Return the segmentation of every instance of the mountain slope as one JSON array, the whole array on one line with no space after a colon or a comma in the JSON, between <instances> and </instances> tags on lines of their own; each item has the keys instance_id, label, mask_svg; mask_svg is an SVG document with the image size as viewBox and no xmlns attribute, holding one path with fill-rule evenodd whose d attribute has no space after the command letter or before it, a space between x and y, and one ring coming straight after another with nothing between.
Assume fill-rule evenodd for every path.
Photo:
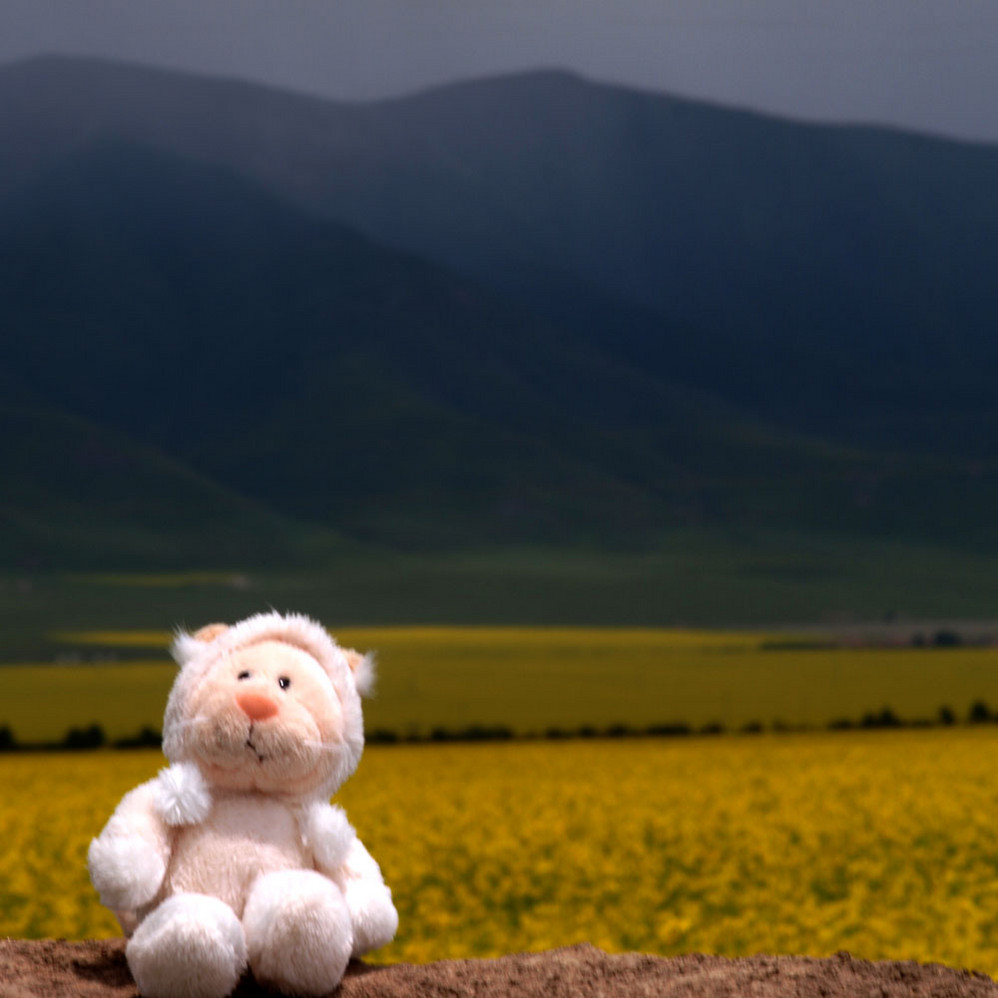
<instances>
[{"instance_id":1,"label":"mountain slope","mask_svg":"<svg viewBox=\"0 0 998 998\"><path fill-rule=\"evenodd\" d=\"M583 397L605 425L628 424L659 401L647 390L632 398L617 391L597 362L562 350L559 333L470 285L418 262L379 248L343 228L303 217L234 176L123 144L101 142L62 162L0 213L0 318L6 331L0 354L1 376L38 404L49 402L136 435L235 488L293 514L358 524L375 499L395 510L391 514L429 523L442 515L442 533L478 531L484 503L497 519L553 521L575 504L591 523L609 508L637 515L650 499L587 456L586 432L577 422ZM532 491L542 498L536 509L517 512ZM585 485L585 500L565 492L566 482Z\"/></svg>"},{"instance_id":2,"label":"mountain slope","mask_svg":"<svg viewBox=\"0 0 998 998\"><path fill-rule=\"evenodd\" d=\"M449 548L518 540L644 547L666 534L692 529L844 531L991 544L996 533L987 510L996 485L991 466L965 462L888 459L818 441L768 424L716 398L625 362L572 330L550 323L466 280L373 242L339 225L307 216L237 175L124 142L101 141L73 152L0 207L0 379L36 409L55 406L171 456L222 487L286 516L396 546ZM6 443L28 469L32 459L61 464L57 445L38 446L14 432ZM174 526L206 527L192 498L176 502Z\"/></svg>"},{"instance_id":3,"label":"mountain slope","mask_svg":"<svg viewBox=\"0 0 998 998\"><path fill-rule=\"evenodd\" d=\"M226 566L313 565L351 552L352 546L327 529L297 524L223 488L155 450L83 418L49 409L21 407L0 403L0 465L3 469L3 487L0 499L0 562L7 568L62 568L108 566L141 570L150 566L190 569Z\"/></svg>"},{"instance_id":4,"label":"mountain slope","mask_svg":"<svg viewBox=\"0 0 998 998\"><path fill-rule=\"evenodd\" d=\"M561 73L537 73L452 86L400 100L364 105L337 104L242 84L85 60L54 59L0 69L0 190L13 191L55 158L98 135L117 135L239 171L309 210L340 219L373 237L455 269L588 336L601 352L730 400L769 419L857 444L990 456L998 439L998 411L991 386L998 359L992 319L998 312L998 150L874 129L811 126L595 84Z\"/></svg>"},{"instance_id":5,"label":"mountain slope","mask_svg":"<svg viewBox=\"0 0 998 998\"><path fill-rule=\"evenodd\" d=\"M347 536L396 548L441 550L539 543L646 552L682 535L736 538L742 550L777 534L996 549L998 486L992 284L994 151L869 130L811 128L587 83L560 73L485 81L383 104L343 106L233 83L81 60L44 60L0 69L0 385L5 407L2 553L81 563L100 549L108 562L218 563L241 559L251 537L254 561L321 560ZM84 460L91 440L124 458L112 479Z\"/></svg>"}]
</instances>

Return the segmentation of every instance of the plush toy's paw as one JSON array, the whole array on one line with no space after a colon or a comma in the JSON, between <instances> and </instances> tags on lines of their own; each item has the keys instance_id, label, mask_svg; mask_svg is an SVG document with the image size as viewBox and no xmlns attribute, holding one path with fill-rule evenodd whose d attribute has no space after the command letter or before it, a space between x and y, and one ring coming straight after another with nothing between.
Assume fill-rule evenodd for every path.
<instances>
[{"instance_id":1,"label":"plush toy's paw","mask_svg":"<svg viewBox=\"0 0 998 998\"><path fill-rule=\"evenodd\" d=\"M293 870L273 872L260 877L253 886L244 910L243 921L247 942L249 964L258 983L286 993L300 995L324 995L334 990L342 978L351 955L352 939L350 916L342 892L332 881L315 871Z\"/></svg>"},{"instance_id":2,"label":"plush toy's paw","mask_svg":"<svg viewBox=\"0 0 998 998\"><path fill-rule=\"evenodd\" d=\"M380 868L361 841L355 838L350 847L346 861L338 873L337 879L341 886L350 912L354 941L352 956L356 958L393 940L398 926L398 915L391 898L391 892L383 880Z\"/></svg>"},{"instance_id":3,"label":"plush toy's paw","mask_svg":"<svg viewBox=\"0 0 998 998\"><path fill-rule=\"evenodd\" d=\"M351 955L357 958L390 942L394 937L398 928L398 915L391 898L391 891L379 878L375 880L351 878L345 884L345 898L351 917L351 922L354 939Z\"/></svg>"},{"instance_id":4,"label":"plush toy's paw","mask_svg":"<svg viewBox=\"0 0 998 998\"><path fill-rule=\"evenodd\" d=\"M205 820L211 811L212 801L210 789L197 766L188 762L181 762L161 770L157 777L154 804L156 812L167 826L173 827L198 824Z\"/></svg>"},{"instance_id":5,"label":"plush toy's paw","mask_svg":"<svg viewBox=\"0 0 998 998\"><path fill-rule=\"evenodd\" d=\"M141 994L147 998L223 998L234 990L246 965L246 942L241 924L232 909L219 899L199 894L177 894L168 899L145 918L126 947L127 962Z\"/></svg>"},{"instance_id":6,"label":"plush toy's paw","mask_svg":"<svg viewBox=\"0 0 998 998\"><path fill-rule=\"evenodd\" d=\"M314 802L305 809L302 830L306 845L312 850L318 868L324 872L331 873L339 868L345 861L356 834L349 822L343 809L325 802Z\"/></svg>"},{"instance_id":7,"label":"plush toy's paw","mask_svg":"<svg viewBox=\"0 0 998 998\"><path fill-rule=\"evenodd\" d=\"M125 912L133 910L151 901L161 886L166 870L166 864L160 853L143 838L137 835L105 834L91 841L88 853L88 863L91 879L100 896L101 902L112 910Z\"/></svg>"}]
</instances>

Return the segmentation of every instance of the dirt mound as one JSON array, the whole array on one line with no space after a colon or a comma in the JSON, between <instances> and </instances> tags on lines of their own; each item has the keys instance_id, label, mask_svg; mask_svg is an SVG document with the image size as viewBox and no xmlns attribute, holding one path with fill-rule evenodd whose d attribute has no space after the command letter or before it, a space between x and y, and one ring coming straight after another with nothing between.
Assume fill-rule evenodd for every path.
<instances>
[{"instance_id":1,"label":"dirt mound","mask_svg":"<svg viewBox=\"0 0 998 998\"><path fill-rule=\"evenodd\" d=\"M861 961L843 953L827 959L765 956L732 960L695 954L670 959L639 954L609 955L592 947L583 945L536 954L518 954L494 960L449 961L423 965L402 964L376 967L360 963L351 964L338 998L457 998L466 994L478 998L618 998L642 995L663 998L867 998L998 996L998 983L988 977L933 964ZM132 998L136 993L124 959L124 943L120 940L86 942L1 940L0 945L0 995L4 998ZM239 998L261 998L266 994L245 978L236 993Z\"/></svg>"}]
</instances>

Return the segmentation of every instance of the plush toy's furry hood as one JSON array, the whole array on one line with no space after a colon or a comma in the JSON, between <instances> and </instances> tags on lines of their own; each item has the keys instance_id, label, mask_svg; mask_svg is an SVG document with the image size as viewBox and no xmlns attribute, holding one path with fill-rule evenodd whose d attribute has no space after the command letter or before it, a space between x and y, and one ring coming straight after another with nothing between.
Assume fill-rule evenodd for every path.
<instances>
[{"instance_id":1,"label":"plush toy's furry hood","mask_svg":"<svg viewBox=\"0 0 998 998\"><path fill-rule=\"evenodd\" d=\"M326 673L339 700L344 718L343 764L338 767L334 785L324 786L321 793L327 797L356 769L363 746L363 724L359 697L371 690L374 680L374 658L340 648L322 626L304 615L272 612L252 616L232 626L212 625L193 634L183 631L178 633L171 650L181 668L170 694L164 719L163 752L173 762L187 761L184 734L189 696L200 682L207 678L214 667L238 650L266 641L278 641L294 646L312 657Z\"/></svg>"},{"instance_id":2,"label":"plush toy's furry hood","mask_svg":"<svg viewBox=\"0 0 998 998\"><path fill-rule=\"evenodd\" d=\"M279 640L302 649L318 661L334 682L345 672L352 675L354 687L362 697L370 692L374 678L373 659L368 655L352 668L346 652L336 644L322 625L301 614L282 615L274 611L252 616L232 626L212 625L204 630L216 631L207 642L200 632L193 635L183 630L178 633L171 649L174 658L183 669L199 660L208 666L228 652L267 640Z\"/></svg>"}]
</instances>

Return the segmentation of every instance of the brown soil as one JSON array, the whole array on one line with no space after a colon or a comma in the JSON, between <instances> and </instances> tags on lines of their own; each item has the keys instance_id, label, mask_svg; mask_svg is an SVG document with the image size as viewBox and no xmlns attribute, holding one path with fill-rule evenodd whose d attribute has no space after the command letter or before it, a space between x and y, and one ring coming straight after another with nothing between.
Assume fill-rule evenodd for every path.
<instances>
[{"instance_id":1,"label":"brown soil","mask_svg":"<svg viewBox=\"0 0 998 998\"><path fill-rule=\"evenodd\" d=\"M670 959L639 954L609 955L592 947L585 945L534 954L518 954L494 960L449 961L423 965L374 966L352 963L337 998L509 998L515 996L554 998L617 998L639 996L670 998L871 998L987 996L998 998L998 983L988 977L933 964L861 961L843 953L826 959L764 956L732 960L695 954ZM87 942L0 940L0 997L9 998L132 998L136 993L124 959L124 943L120 940ZM265 993L245 978L236 993L237 998L261 998Z\"/></svg>"}]
</instances>

